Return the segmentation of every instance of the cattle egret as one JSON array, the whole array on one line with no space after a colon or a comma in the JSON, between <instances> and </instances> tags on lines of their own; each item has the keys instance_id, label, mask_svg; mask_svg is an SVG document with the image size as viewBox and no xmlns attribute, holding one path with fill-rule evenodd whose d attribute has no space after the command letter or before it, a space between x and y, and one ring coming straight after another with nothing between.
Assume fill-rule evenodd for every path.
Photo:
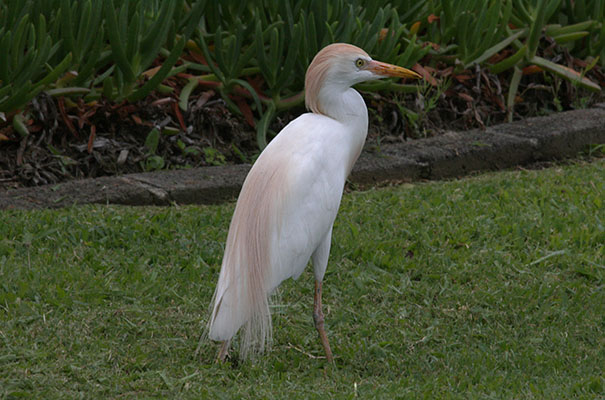
<instances>
[{"instance_id":1,"label":"cattle egret","mask_svg":"<svg viewBox=\"0 0 605 400\"><path fill-rule=\"evenodd\" d=\"M214 296L208 335L211 340L223 341L217 359L223 361L227 355L231 339L243 325L243 334L240 340L240 354L243 359L251 351L262 352L271 341L272 331L268 297L285 279L299 277L310 259L313 265L315 281L313 319L328 361L333 362L333 357L325 330L321 299L322 293L322 281L327 265L331 242L332 227L338 211L346 179L359 155L365 142L368 126L368 113L363 97L351 86L361 82L388 77L421 78L415 72L401 67L372 60L364 50L350 44L336 43L323 48L314 58L307 70L305 78L305 104L310 111L290 122L269 144L262 152L248 174L241 190L230 226L220 273Z\"/></svg>"}]
</instances>

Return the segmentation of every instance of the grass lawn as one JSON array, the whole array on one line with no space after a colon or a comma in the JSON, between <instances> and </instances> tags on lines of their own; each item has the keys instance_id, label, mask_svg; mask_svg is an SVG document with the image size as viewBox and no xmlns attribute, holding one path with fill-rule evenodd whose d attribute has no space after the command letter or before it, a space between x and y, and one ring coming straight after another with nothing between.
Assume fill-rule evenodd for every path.
<instances>
[{"instance_id":1,"label":"grass lawn","mask_svg":"<svg viewBox=\"0 0 605 400\"><path fill-rule=\"evenodd\" d=\"M218 274L233 205L158 208L90 206L48 211L0 211L0 398L401 398L537 398L597 398L605 396L605 159L539 170L494 173L456 181L421 183L346 194L334 230L333 245L324 285L324 307L328 333L337 361L327 366L312 321L313 279L310 267L298 281L286 281L273 308L274 346L271 352L254 361L214 364L217 345L203 340L198 355L194 355Z\"/></svg>"}]
</instances>

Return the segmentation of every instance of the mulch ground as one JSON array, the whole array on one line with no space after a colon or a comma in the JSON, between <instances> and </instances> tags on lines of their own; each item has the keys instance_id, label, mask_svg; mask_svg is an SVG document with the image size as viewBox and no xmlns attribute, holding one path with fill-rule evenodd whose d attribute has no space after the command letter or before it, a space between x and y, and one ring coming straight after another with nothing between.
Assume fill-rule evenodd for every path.
<instances>
[{"instance_id":1,"label":"mulch ground","mask_svg":"<svg viewBox=\"0 0 605 400\"><path fill-rule=\"evenodd\" d=\"M113 104L102 100L87 105L80 99L77 103L65 98L52 98L42 92L30 105L27 123L30 134L24 137L20 136L9 122L0 120L0 189L51 184L79 178L104 176L170 168L187 168L222 164L251 162L258 153L255 128L251 119L230 111L221 97L211 89L200 89L191 96L187 112L181 112L177 105L179 90L188 81L177 76L167 83L176 89L169 95L154 94L141 102ZM506 121L506 97L510 75L505 73L497 76L484 69L478 68L454 74L451 66L428 70L441 84L432 87L429 81L417 94L364 93L370 116L368 146L438 135L451 130L459 131L489 126ZM514 119L547 114L559 111L587 107L604 99L604 95L590 93L552 75L530 70L523 78L516 101ZM271 126L271 132L277 132L305 109L300 107L277 116ZM588 77L605 87L605 76L600 68L589 71ZM155 142L147 137L155 126L162 132Z\"/></svg>"}]
</instances>

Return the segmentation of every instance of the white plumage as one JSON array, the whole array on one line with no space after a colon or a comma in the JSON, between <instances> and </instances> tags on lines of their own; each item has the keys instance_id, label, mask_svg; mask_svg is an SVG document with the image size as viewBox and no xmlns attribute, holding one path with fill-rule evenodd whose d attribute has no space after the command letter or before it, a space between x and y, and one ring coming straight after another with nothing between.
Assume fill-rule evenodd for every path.
<instances>
[{"instance_id":1,"label":"white plumage","mask_svg":"<svg viewBox=\"0 0 605 400\"><path fill-rule=\"evenodd\" d=\"M241 191L230 227L220 274L213 301L214 305L209 322L209 338L224 342L218 358L225 359L231 339L243 325L245 327L239 350L244 358L250 350L262 351L271 340L271 320L268 297L282 281L291 277L298 278L311 257L316 281L314 319L328 359L333 360L324 329L321 311L321 284L327 265L330 247L332 227L340 204L345 181L361 151L367 134L368 118L366 106L360 94L350 87L355 83L387 76L418 77L411 71L372 60L363 50L348 44L333 44L319 51L307 71L305 83L307 106L312 112L301 115L286 126L263 151L248 174Z\"/></svg>"}]
</instances>

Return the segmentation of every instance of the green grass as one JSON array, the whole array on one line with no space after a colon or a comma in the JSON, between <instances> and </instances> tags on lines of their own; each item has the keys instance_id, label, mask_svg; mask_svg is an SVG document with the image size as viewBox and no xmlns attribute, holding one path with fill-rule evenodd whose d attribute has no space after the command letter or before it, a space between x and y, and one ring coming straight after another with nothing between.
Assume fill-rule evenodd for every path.
<instances>
[{"instance_id":1,"label":"green grass","mask_svg":"<svg viewBox=\"0 0 605 400\"><path fill-rule=\"evenodd\" d=\"M424 183L345 194L334 232L332 252L324 286L324 309L336 365L326 365L312 322L313 279L310 267L299 280L285 282L274 310L274 350L254 361L214 364L217 344L203 342L198 356L194 354L217 276L233 204L207 207L138 208L91 206L51 211L5 211L0 214L0 398L355 398L517 398L596 398L605 396L605 159L540 170L494 173L457 181Z\"/></svg>"}]
</instances>

